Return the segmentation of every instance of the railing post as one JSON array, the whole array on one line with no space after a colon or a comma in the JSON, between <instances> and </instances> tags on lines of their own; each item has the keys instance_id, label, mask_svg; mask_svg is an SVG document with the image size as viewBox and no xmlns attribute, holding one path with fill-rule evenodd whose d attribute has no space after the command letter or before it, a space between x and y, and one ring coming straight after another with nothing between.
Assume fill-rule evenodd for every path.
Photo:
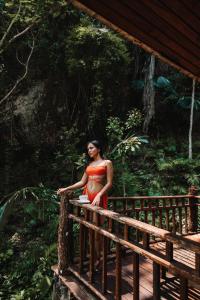
<instances>
[{"instance_id":1,"label":"railing post","mask_svg":"<svg viewBox=\"0 0 200 300\"><path fill-rule=\"evenodd\" d=\"M66 194L61 196L60 205L59 227L58 230L58 268L59 274L63 275L66 274L69 266L71 254L72 238L73 226L68 217L68 216L70 212L70 205L69 200L72 195L72 193L68 193Z\"/></svg>"},{"instance_id":2,"label":"railing post","mask_svg":"<svg viewBox=\"0 0 200 300\"><path fill-rule=\"evenodd\" d=\"M180 300L187 300L188 298L188 280L184 278L180 278Z\"/></svg>"},{"instance_id":3,"label":"railing post","mask_svg":"<svg viewBox=\"0 0 200 300\"><path fill-rule=\"evenodd\" d=\"M155 262L153 262L153 300L159 300L160 298L160 265Z\"/></svg>"},{"instance_id":4,"label":"railing post","mask_svg":"<svg viewBox=\"0 0 200 300\"><path fill-rule=\"evenodd\" d=\"M150 237L148 233L143 233L143 245L144 249L148 250L149 249Z\"/></svg>"},{"instance_id":5,"label":"railing post","mask_svg":"<svg viewBox=\"0 0 200 300\"><path fill-rule=\"evenodd\" d=\"M139 300L139 275L140 277L139 272L139 254L135 252L133 252L133 300Z\"/></svg>"},{"instance_id":6,"label":"railing post","mask_svg":"<svg viewBox=\"0 0 200 300\"><path fill-rule=\"evenodd\" d=\"M116 264L115 277L116 275L115 284L115 300L121 300L121 271L122 273L121 266L121 243L120 245L117 241L116 246Z\"/></svg>"},{"instance_id":7,"label":"railing post","mask_svg":"<svg viewBox=\"0 0 200 300\"><path fill-rule=\"evenodd\" d=\"M197 192L197 188L195 186L191 186L189 189L189 195L193 196L193 197L189 198L189 227L189 231L196 232L198 228L198 211L197 200L194 196L198 193Z\"/></svg>"}]
</instances>

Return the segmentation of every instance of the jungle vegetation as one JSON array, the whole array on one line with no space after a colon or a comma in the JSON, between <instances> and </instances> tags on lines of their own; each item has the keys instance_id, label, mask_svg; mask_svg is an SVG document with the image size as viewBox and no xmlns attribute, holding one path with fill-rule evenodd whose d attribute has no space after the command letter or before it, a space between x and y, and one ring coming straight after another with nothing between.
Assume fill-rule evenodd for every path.
<instances>
[{"instance_id":1,"label":"jungle vegetation","mask_svg":"<svg viewBox=\"0 0 200 300\"><path fill-rule=\"evenodd\" d=\"M193 120L192 143L193 157L188 158L188 135L189 131L192 88L191 80L124 39L95 20L76 10L64 0L22 0L18 1L0 0L0 128L1 132L0 163L0 232L0 299L5 300L51 299L51 292L53 277L50 267L57 262L56 246L59 205L59 199L55 193L57 188L71 183L77 180L83 171L85 146L87 141L96 138L102 140L106 157L113 160L115 171L114 184L111 195L167 195L187 193L189 185L199 186L200 156L199 126L200 116L200 86L196 83Z\"/></svg>"}]
</instances>

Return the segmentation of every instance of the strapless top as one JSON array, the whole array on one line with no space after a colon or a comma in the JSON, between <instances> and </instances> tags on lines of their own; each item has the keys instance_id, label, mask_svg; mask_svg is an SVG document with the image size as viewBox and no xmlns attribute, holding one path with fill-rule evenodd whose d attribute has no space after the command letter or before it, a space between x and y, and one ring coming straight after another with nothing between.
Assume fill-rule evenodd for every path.
<instances>
[{"instance_id":1,"label":"strapless top","mask_svg":"<svg viewBox=\"0 0 200 300\"><path fill-rule=\"evenodd\" d=\"M107 170L107 166L91 166L89 165L86 169L86 174L89 176L96 176L100 175L101 176L106 174Z\"/></svg>"}]
</instances>

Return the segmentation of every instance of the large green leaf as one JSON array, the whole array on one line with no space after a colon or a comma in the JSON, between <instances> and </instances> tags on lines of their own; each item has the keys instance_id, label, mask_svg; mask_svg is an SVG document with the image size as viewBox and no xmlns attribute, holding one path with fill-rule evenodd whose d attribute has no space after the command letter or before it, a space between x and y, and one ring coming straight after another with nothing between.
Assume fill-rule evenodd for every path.
<instances>
[{"instance_id":1,"label":"large green leaf","mask_svg":"<svg viewBox=\"0 0 200 300\"><path fill-rule=\"evenodd\" d=\"M177 103L177 105L178 105L183 108L186 109L190 109L191 107L191 97L187 96L184 96L180 98L179 99ZM195 110L199 110L200 106L200 101L199 99L195 99L194 104L194 108Z\"/></svg>"},{"instance_id":2,"label":"large green leaf","mask_svg":"<svg viewBox=\"0 0 200 300\"><path fill-rule=\"evenodd\" d=\"M2 231L4 226L5 225L7 221L9 216L13 210L14 208L15 201L18 195L18 192L15 193L9 198L6 203L1 206L0 209L0 231Z\"/></svg>"},{"instance_id":3,"label":"large green leaf","mask_svg":"<svg viewBox=\"0 0 200 300\"><path fill-rule=\"evenodd\" d=\"M165 77L163 76L159 76L155 82L156 83L154 83L156 87L161 88L166 88L170 86L171 86L171 82Z\"/></svg>"}]
</instances>

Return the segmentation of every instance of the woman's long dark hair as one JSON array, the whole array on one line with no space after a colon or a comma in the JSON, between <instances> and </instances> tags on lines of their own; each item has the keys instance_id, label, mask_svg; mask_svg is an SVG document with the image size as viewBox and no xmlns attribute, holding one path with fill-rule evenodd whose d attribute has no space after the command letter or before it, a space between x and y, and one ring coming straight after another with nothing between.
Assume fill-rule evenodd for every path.
<instances>
[{"instance_id":1,"label":"woman's long dark hair","mask_svg":"<svg viewBox=\"0 0 200 300\"><path fill-rule=\"evenodd\" d=\"M87 148L90 143L94 145L96 148L100 150L99 155L100 153L101 158L104 159L104 156L102 146L99 140L94 140L87 142ZM88 164L94 160L91 158L90 157L88 154L88 151L86 151L86 155L88 163L86 164Z\"/></svg>"}]
</instances>

